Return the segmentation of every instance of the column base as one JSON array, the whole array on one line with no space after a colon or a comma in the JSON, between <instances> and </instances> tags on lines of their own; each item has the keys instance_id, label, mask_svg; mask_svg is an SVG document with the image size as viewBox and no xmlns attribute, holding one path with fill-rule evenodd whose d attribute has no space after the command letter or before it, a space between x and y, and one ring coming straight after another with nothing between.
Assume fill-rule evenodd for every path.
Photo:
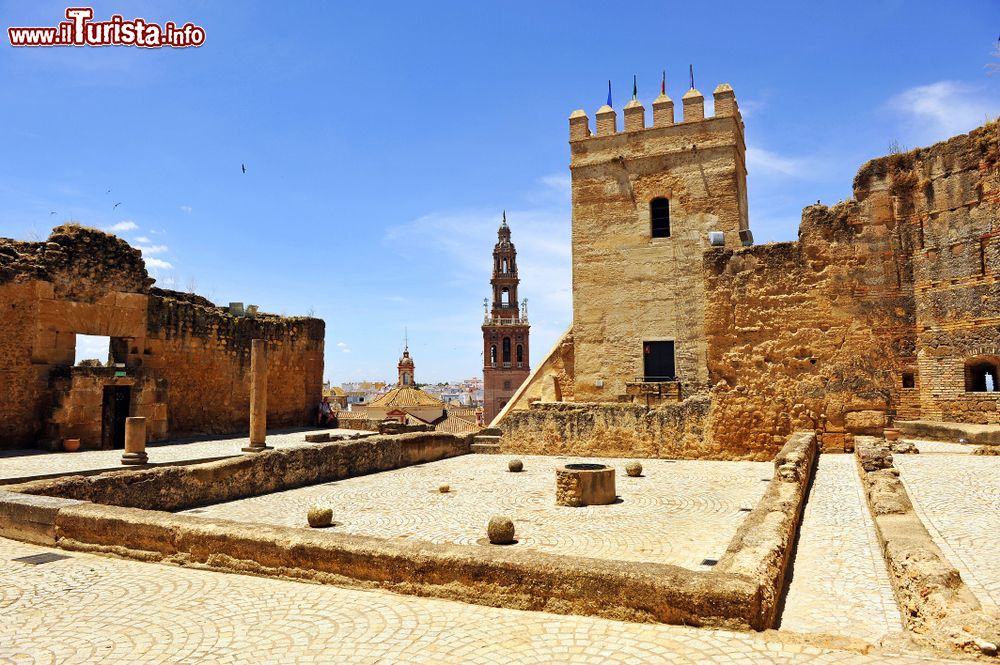
<instances>
[{"instance_id":1,"label":"column base","mask_svg":"<svg viewBox=\"0 0 1000 665\"><path fill-rule=\"evenodd\" d=\"M250 446L244 447L240 450L243 452L253 453L260 452L267 450L273 450L273 446L268 446L265 444L251 444Z\"/></svg>"},{"instance_id":2,"label":"column base","mask_svg":"<svg viewBox=\"0 0 1000 665\"><path fill-rule=\"evenodd\" d=\"M121 463L124 465L143 465L147 463L148 457L147 453L143 452L127 452L122 454Z\"/></svg>"}]
</instances>

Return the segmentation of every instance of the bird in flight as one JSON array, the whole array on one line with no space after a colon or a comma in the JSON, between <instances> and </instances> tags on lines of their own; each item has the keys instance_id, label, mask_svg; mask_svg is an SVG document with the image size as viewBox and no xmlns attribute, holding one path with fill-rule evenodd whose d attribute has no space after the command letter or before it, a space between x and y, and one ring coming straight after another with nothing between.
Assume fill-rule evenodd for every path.
<instances>
[{"instance_id":1,"label":"bird in flight","mask_svg":"<svg viewBox=\"0 0 1000 665\"><path fill-rule=\"evenodd\" d=\"M106 192L106 194L108 194L113 190L109 188Z\"/></svg>"},{"instance_id":2,"label":"bird in flight","mask_svg":"<svg viewBox=\"0 0 1000 665\"><path fill-rule=\"evenodd\" d=\"M113 210L117 208L120 204L121 206L121 202L117 202L119 203L115 203L113 207Z\"/></svg>"},{"instance_id":3,"label":"bird in flight","mask_svg":"<svg viewBox=\"0 0 1000 665\"><path fill-rule=\"evenodd\" d=\"M245 174L247 171L245 164L241 164L242 173Z\"/></svg>"},{"instance_id":4,"label":"bird in flight","mask_svg":"<svg viewBox=\"0 0 1000 665\"><path fill-rule=\"evenodd\" d=\"M54 215L57 214L57 211L52 211L51 210L50 215Z\"/></svg>"}]
</instances>

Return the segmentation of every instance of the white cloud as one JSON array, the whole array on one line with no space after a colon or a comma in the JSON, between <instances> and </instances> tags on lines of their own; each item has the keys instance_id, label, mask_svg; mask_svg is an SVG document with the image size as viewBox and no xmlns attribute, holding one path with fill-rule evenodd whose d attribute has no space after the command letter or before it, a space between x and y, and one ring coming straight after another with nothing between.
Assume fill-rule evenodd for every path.
<instances>
[{"instance_id":1,"label":"white cloud","mask_svg":"<svg viewBox=\"0 0 1000 665\"><path fill-rule=\"evenodd\" d=\"M501 216L493 210L447 210L427 214L409 223L390 228L385 236L389 245L397 247L402 240L409 256L416 249L440 267L442 286L459 299L468 302L467 308L453 314L426 317L418 325L418 330L443 334L453 334L455 330L475 330L482 321L482 298L490 293L491 252L496 241ZM532 323L532 344L537 351L534 362L538 362L572 320L570 212L568 201L561 205L507 210L507 218L518 254L517 258L520 280L519 297L528 297L530 319ZM470 348L479 347L472 339Z\"/></svg>"},{"instance_id":2,"label":"white cloud","mask_svg":"<svg viewBox=\"0 0 1000 665\"><path fill-rule=\"evenodd\" d=\"M945 139L968 131L997 116L1000 109L1000 94L983 86L960 81L950 81L946 80L910 88L892 97L887 104L888 109L900 117L901 129L907 144L921 145Z\"/></svg>"},{"instance_id":3,"label":"white cloud","mask_svg":"<svg viewBox=\"0 0 1000 665\"><path fill-rule=\"evenodd\" d=\"M173 265L167 261L155 258L145 258L145 263L148 268L159 269L172 269Z\"/></svg>"},{"instance_id":4,"label":"white cloud","mask_svg":"<svg viewBox=\"0 0 1000 665\"><path fill-rule=\"evenodd\" d=\"M186 213L191 213L193 209L191 206L183 205L181 207L180 205L180 210Z\"/></svg>"},{"instance_id":5,"label":"white cloud","mask_svg":"<svg viewBox=\"0 0 1000 665\"><path fill-rule=\"evenodd\" d=\"M344 342L339 342L335 345L344 353L351 353L351 350L348 345Z\"/></svg>"},{"instance_id":6,"label":"white cloud","mask_svg":"<svg viewBox=\"0 0 1000 665\"><path fill-rule=\"evenodd\" d=\"M135 247L140 250L144 256L159 254L166 252L169 248L165 245L154 245L146 246L140 245Z\"/></svg>"},{"instance_id":7,"label":"white cloud","mask_svg":"<svg viewBox=\"0 0 1000 665\"><path fill-rule=\"evenodd\" d=\"M148 237L142 236L135 238L135 242L142 243L150 243L151 241Z\"/></svg>"},{"instance_id":8,"label":"white cloud","mask_svg":"<svg viewBox=\"0 0 1000 665\"><path fill-rule=\"evenodd\" d=\"M812 169L808 159L783 155L761 148L753 146L748 146L746 152L746 160L748 172L760 172L792 177L807 177Z\"/></svg>"},{"instance_id":9,"label":"white cloud","mask_svg":"<svg viewBox=\"0 0 1000 665\"><path fill-rule=\"evenodd\" d=\"M138 225L134 222L129 220L125 220L106 228L105 230L113 233L134 230L138 228Z\"/></svg>"}]
</instances>

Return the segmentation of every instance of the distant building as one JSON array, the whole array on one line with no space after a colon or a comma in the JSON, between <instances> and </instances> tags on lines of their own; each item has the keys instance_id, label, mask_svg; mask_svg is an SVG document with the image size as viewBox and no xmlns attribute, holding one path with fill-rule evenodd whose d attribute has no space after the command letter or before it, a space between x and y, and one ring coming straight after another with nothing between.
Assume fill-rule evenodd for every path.
<instances>
[{"instance_id":1,"label":"distant building","mask_svg":"<svg viewBox=\"0 0 1000 665\"><path fill-rule=\"evenodd\" d=\"M529 327L525 299L520 310L516 294L519 282L516 259L516 250L511 240L511 232L504 213L493 255L493 269L491 282L493 295L492 310L485 310L488 302L484 300L484 321L482 327L484 346L484 406L485 422L489 422L499 413L530 374L529 357Z\"/></svg>"},{"instance_id":2,"label":"distant building","mask_svg":"<svg viewBox=\"0 0 1000 665\"><path fill-rule=\"evenodd\" d=\"M478 429L477 420L474 409L452 406L415 386L415 366L407 345L397 365L398 379L397 385L376 398L363 409L367 418L377 420L395 420L404 424L423 424L432 425L437 430L460 434L472 432Z\"/></svg>"}]
</instances>

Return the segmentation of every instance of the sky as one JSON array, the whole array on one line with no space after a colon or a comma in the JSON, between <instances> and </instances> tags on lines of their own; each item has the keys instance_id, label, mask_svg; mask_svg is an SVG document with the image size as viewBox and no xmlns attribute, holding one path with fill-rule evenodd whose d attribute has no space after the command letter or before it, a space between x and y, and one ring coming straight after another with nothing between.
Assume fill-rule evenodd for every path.
<instances>
[{"instance_id":1,"label":"sky","mask_svg":"<svg viewBox=\"0 0 1000 665\"><path fill-rule=\"evenodd\" d=\"M115 47L11 48L5 33L9 26L53 26L64 19L65 4L35 0L0 3L3 155L0 165L0 236L38 240L66 220L108 230L140 248L158 287L196 291L222 305L237 301L284 315L313 315L326 320L325 377L335 382L394 379L405 329L419 382L459 381L482 373L482 299L488 295L492 248L504 209L518 253L522 297L528 297L533 367L572 321L568 115L579 107L592 114L604 103L610 78L619 115L637 75L639 99L649 108L665 69L668 93L677 103L688 87L689 63L710 110L711 91L722 81L732 84L746 124L750 226L758 243L796 239L802 207L850 198L852 177L863 163L896 147L917 148L965 132L1000 114L1000 52L1000 4L996 0L743 3L633 2L516 2L94 2L96 21L118 14L151 22L195 23L205 29L205 45L186 49Z\"/></svg>"}]
</instances>

